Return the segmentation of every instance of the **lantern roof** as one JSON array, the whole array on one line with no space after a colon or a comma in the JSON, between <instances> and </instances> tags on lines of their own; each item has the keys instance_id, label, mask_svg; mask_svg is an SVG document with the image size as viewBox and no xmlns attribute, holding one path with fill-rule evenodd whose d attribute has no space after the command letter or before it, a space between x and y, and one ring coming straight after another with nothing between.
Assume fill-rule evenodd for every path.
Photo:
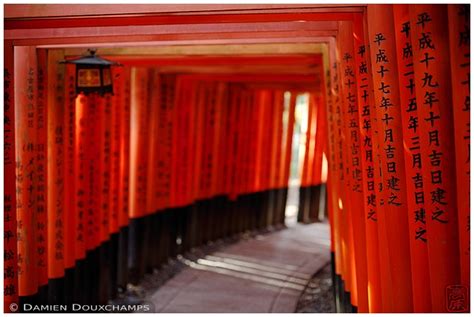
<instances>
[{"instance_id":1,"label":"lantern roof","mask_svg":"<svg viewBox=\"0 0 474 317\"><path fill-rule=\"evenodd\" d=\"M96 51L94 50L89 50L90 54L91 55L85 56L70 60L66 60L65 63L71 64L82 65L93 65L104 66L121 65L120 63L108 60L103 58L96 55L95 56Z\"/></svg>"}]
</instances>

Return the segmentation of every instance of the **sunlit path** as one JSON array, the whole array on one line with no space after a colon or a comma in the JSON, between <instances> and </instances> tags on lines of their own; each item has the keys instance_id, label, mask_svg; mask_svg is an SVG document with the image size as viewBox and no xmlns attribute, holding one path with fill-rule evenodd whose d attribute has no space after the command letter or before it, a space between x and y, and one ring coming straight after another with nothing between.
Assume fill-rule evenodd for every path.
<instances>
[{"instance_id":1,"label":"sunlit path","mask_svg":"<svg viewBox=\"0 0 474 317\"><path fill-rule=\"evenodd\" d=\"M287 229L257 237L251 240L242 241L194 261L183 258L180 259L188 266L146 300L153 302L156 312L171 313L180 312L184 313L197 312L223 312L236 313L253 312L257 313L274 312L294 312L299 297L311 276L330 261L329 242L330 244L329 227L325 222L308 225L295 224Z\"/></svg>"}]
</instances>

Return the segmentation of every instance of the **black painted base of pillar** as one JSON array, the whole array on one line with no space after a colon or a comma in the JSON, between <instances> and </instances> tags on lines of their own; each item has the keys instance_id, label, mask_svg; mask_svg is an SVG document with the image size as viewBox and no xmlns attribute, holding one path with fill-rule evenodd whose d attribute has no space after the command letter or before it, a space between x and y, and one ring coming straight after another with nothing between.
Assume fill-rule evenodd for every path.
<instances>
[{"instance_id":1,"label":"black painted base of pillar","mask_svg":"<svg viewBox=\"0 0 474 317\"><path fill-rule=\"evenodd\" d=\"M107 304L109 297L110 271L110 263L111 251L110 253L111 247L111 241L107 240L102 243L99 248L99 261L100 265L99 270L99 295L98 300L99 304Z\"/></svg>"},{"instance_id":2,"label":"black painted base of pillar","mask_svg":"<svg viewBox=\"0 0 474 317\"><path fill-rule=\"evenodd\" d=\"M73 269L73 285L74 283L72 294L72 303L85 304L86 300L85 295L88 291L85 287L85 278L86 280L85 271L86 259L82 259L80 260L76 260L75 266Z\"/></svg>"},{"instance_id":3,"label":"black painted base of pillar","mask_svg":"<svg viewBox=\"0 0 474 317\"><path fill-rule=\"evenodd\" d=\"M323 221L327 216L326 207L326 202L325 185L323 184L311 186L300 187L299 192L299 205L297 221L303 223L311 223Z\"/></svg>"},{"instance_id":4,"label":"black painted base of pillar","mask_svg":"<svg viewBox=\"0 0 474 317\"><path fill-rule=\"evenodd\" d=\"M39 301L39 295L37 292L36 294L28 296L20 296L19 299L18 308L18 312L25 312L23 309L25 304L35 305L40 304L42 304L43 303Z\"/></svg>"},{"instance_id":5,"label":"black painted base of pillar","mask_svg":"<svg viewBox=\"0 0 474 317\"><path fill-rule=\"evenodd\" d=\"M74 296L74 290L76 286L75 283L75 272L76 268L72 267L65 270L64 283L64 304L68 305L70 307L72 303L75 303Z\"/></svg>"},{"instance_id":6,"label":"black painted base of pillar","mask_svg":"<svg viewBox=\"0 0 474 317\"><path fill-rule=\"evenodd\" d=\"M309 212L309 222L313 223L315 222L319 222L323 220L320 216L320 211L321 199L324 199L324 197L321 197L321 185L317 185L315 186L311 186L310 189L310 194L309 203L310 207Z\"/></svg>"},{"instance_id":7,"label":"black painted base of pillar","mask_svg":"<svg viewBox=\"0 0 474 317\"><path fill-rule=\"evenodd\" d=\"M65 291L65 277L63 277L59 278L49 279L48 284L48 303L53 305L56 304L60 305L65 304L65 297L64 299Z\"/></svg>"},{"instance_id":8,"label":"black painted base of pillar","mask_svg":"<svg viewBox=\"0 0 474 317\"><path fill-rule=\"evenodd\" d=\"M37 298L39 303L47 303L48 301L49 291L48 293L49 286L50 285L46 284L41 286L38 288Z\"/></svg>"},{"instance_id":9,"label":"black painted base of pillar","mask_svg":"<svg viewBox=\"0 0 474 317\"><path fill-rule=\"evenodd\" d=\"M134 285L138 285L140 281L143 277L145 272L144 249L145 245L145 219L142 217L138 218L134 218L130 219L129 226L128 253L128 267L129 283Z\"/></svg>"},{"instance_id":10,"label":"black painted base of pillar","mask_svg":"<svg viewBox=\"0 0 474 317\"><path fill-rule=\"evenodd\" d=\"M118 236L118 244L117 267L117 289L123 292L126 290L127 284L129 282L128 273L128 259L129 229L128 225L120 228Z\"/></svg>"},{"instance_id":11,"label":"black painted base of pillar","mask_svg":"<svg viewBox=\"0 0 474 317\"><path fill-rule=\"evenodd\" d=\"M108 295L108 299L115 299L118 294L118 285L117 281L118 273L118 264L119 242L119 232L115 232L110 237L108 254L109 258L108 257L109 274Z\"/></svg>"}]
</instances>

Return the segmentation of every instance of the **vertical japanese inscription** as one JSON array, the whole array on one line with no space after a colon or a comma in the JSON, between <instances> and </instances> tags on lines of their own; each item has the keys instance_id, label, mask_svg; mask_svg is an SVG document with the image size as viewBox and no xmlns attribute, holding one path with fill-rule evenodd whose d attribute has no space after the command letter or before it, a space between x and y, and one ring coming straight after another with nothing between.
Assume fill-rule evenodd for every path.
<instances>
[{"instance_id":1,"label":"vertical japanese inscription","mask_svg":"<svg viewBox=\"0 0 474 317\"><path fill-rule=\"evenodd\" d=\"M75 86L75 67L72 65L66 65L64 88L64 105L65 110L64 127L65 134L64 138L65 180L65 214L64 218L65 230L65 267L68 268L74 267L76 256L76 243L81 244L83 240L77 241L77 225L78 217L75 208L76 191L75 184L76 171L75 166L75 131L76 133L75 124L75 101L76 97Z\"/></svg>"},{"instance_id":2,"label":"vertical japanese inscription","mask_svg":"<svg viewBox=\"0 0 474 317\"><path fill-rule=\"evenodd\" d=\"M15 47L15 56L14 61L15 75L14 80L15 120L14 124L16 138L14 138L16 154L16 203L17 225L17 238L18 284L18 290L19 296L25 296L34 295L37 291L38 286L36 237L37 217L36 201L37 197L36 140L36 49L32 47ZM5 255L9 259L13 259L9 255Z\"/></svg>"},{"instance_id":3,"label":"vertical japanese inscription","mask_svg":"<svg viewBox=\"0 0 474 317\"><path fill-rule=\"evenodd\" d=\"M38 283L40 287L48 283L47 261L47 84L47 52L43 49L36 50L38 60L37 77L36 120L35 124L36 128L36 171L37 183L36 187L37 191L37 230L36 234L38 278Z\"/></svg>"},{"instance_id":4,"label":"vertical japanese inscription","mask_svg":"<svg viewBox=\"0 0 474 317\"><path fill-rule=\"evenodd\" d=\"M408 14L408 5L394 5L394 16L398 66L398 74L400 85L400 102L404 147L407 201L409 216L409 225L411 265L414 278L413 282L414 306L414 312L426 312L431 311L431 297L426 295L426 290L430 285L428 262L426 216L423 182L427 180L423 179L422 167L420 134L419 121L413 62L413 51L411 35L411 26Z\"/></svg>"},{"instance_id":5,"label":"vertical japanese inscription","mask_svg":"<svg viewBox=\"0 0 474 317\"><path fill-rule=\"evenodd\" d=\"M375 5L368 8L368 23L374 91L375 113L377 121L374 125L378 127L381 133L378 137L383 186L382 196L384 200L381 210L384 214L379 214L379 219L384 218L380 223L380 228L386 232L385 237L379 234L381 246L381 272L382 276L386 275L384 261L388 258L391 282L389 286L383 283L382 289L389 292L393 292L393 305L386 304L388 311L401 312L410 312L413 308L412 283L412 276L410 258L410 245L408 231L407 194L405 187L406 182L404 152L401 115L397 56L395 39L396 35L393 16L393 5ZM388 250L384 250L384 245L388 245ZM382 296L386 298L388 294Z\"/></svg>"},{"instance_id":6,"label":"vertical japanese inscription","mask_svg":"<svg viewBox=\"0 0 474 317\"><path fill-rule=\"evenodd\" d=\"M413 57L415 84L419 122L423 178L424 200L426 215L432 306L434 312L446 312L446 286L459 284L459 254L457 212L455 195L456 189L454 164L455 160L454 153L453 117L451 93L451 82L449 64L449 51L444 45L449 42L447 28L447 7L443 5L414 5L409 8L411 32L413 47Z\"/></svg>"},{"instance_id":7,"label":"vertical japanese inscription","mask_svg":"<svg viewBox=\"0 0 474 317\"><path fill-rule=\"evenodd\" d=\"M15 118L14 85L14 49L11 42L5 40L4 45L4 312L10 312L9 304L18 302L18 277L17 248L17 223L15 169Z\"/></svg>"},{"instance_id":8,"label":"vertical japanese inscription","mask_svg":"<svg viewBox=\"0 0 474 317\"><path fill-rule=\"evenodd\" d=\"M47 172L48 194L48 274L49 279L62 277L64 273L64 249L65 245L64 216L65 211L64 207L65 187L64 183L65 161L64 143L65 133L64 129L65 107L64 89L65 75L65 65L57 63L64 57L62 52L58 50L48 51L48 113L47 117L48 125L48 168Z\"/></svg>"}]
</instances>

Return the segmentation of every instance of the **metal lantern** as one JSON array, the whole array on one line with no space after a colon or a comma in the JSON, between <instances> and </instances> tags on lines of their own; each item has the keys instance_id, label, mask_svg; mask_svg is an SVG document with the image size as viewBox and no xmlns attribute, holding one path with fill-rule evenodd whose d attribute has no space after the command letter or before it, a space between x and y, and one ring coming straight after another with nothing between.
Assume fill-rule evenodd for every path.
<instances>
[{"instance_id":1,"label":"metal lantern","mask_svg":"<svg viewBox=\"0 0 474 317\"><path fill-rule=\"evenodd\" d=\"M90 54L91 55L65 61L66 64L72 64L76 65L76 93L78 94L82 93L85 95L96 93L102 96L108 93L113 94L113 84L111 70L111 65L120 65L119 63L107 60L96 55L96 50L89 50Z\"/></svg>"}]
</instances>

